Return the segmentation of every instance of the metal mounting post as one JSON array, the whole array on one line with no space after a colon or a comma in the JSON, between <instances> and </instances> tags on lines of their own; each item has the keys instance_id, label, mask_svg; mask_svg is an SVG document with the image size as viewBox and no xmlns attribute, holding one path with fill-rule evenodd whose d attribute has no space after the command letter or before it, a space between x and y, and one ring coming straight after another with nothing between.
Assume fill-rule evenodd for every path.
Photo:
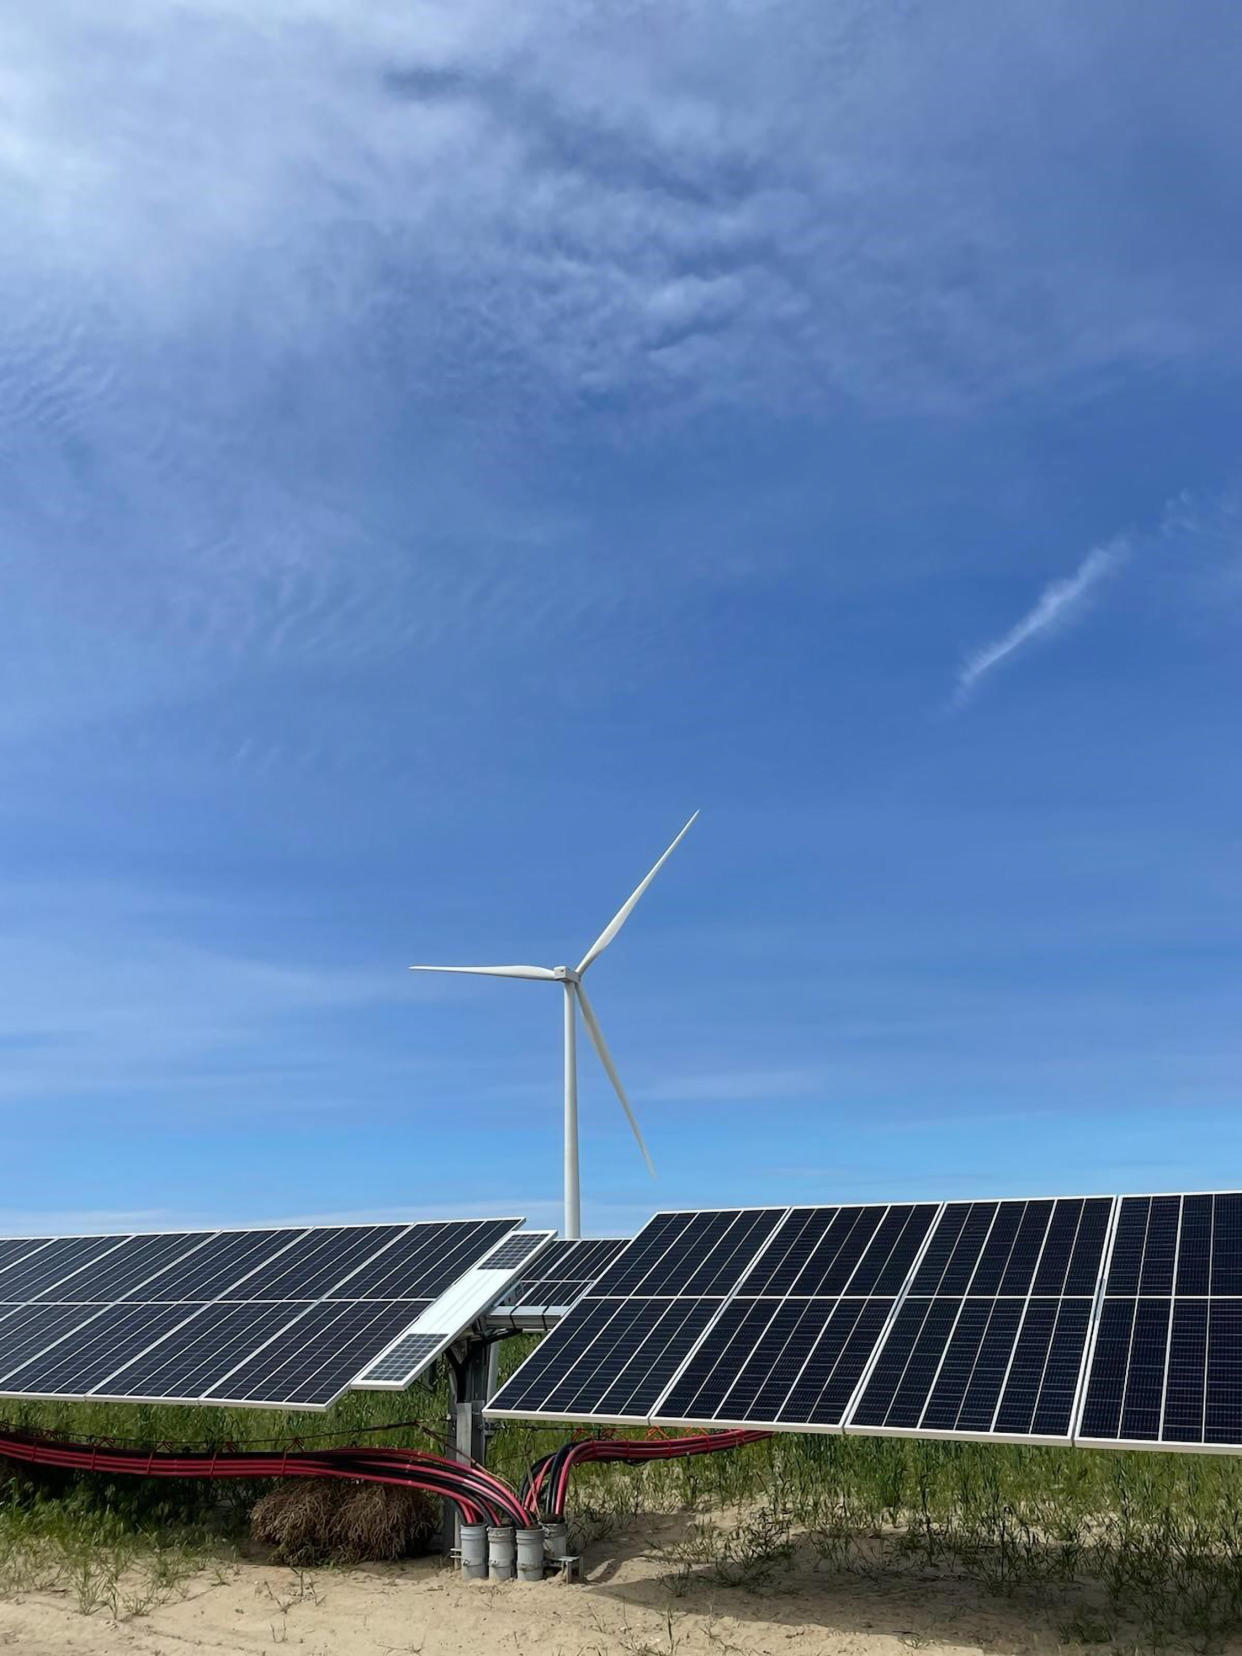
<instances>
[{"instance_id":1,"label":"metal mounting post","mask_svg":"<svg viewBox=\"0 0 1242 1656\"><path fill-rule=\"evenodd\" d=\"M464 1463L486 1464L487 1429L481 1412L488 1396L491 1343L471 1332L462 1338L446 1355L450 1381L450 1431L456 1459ZM445 1504L444 1549L448 1555L459 1545L458 1514L450 1502Z\"/></svg>"}]
</instances>

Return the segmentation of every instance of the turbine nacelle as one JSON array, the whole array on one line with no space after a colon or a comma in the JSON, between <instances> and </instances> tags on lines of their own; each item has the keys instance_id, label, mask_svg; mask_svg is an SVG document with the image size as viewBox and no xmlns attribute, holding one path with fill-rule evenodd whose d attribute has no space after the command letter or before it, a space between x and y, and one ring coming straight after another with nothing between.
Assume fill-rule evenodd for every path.
<instances>
[{"instance_id":1,"label":"turbine nacelle","mask_svg":"<svg viewBox=\"0 0 1242 1656\"><path fill-rule=\"evenodd\" d=\"M576 1017L579 1010L600 1062L615 1091L651 1175L655 1176L654 1165L582 982L585 972L613 941L657 873L697 818L697 810L633 893L621 907L576 968L565 965L546 967L531 965L472 966L415 965L410 971L482 975L559 982L565 987L564 1077L565 1081L565 1237L574 1239L580 1235L580 1203L578 1169L578 1130L576 1060Z\"/></svg>"}]
</instances>

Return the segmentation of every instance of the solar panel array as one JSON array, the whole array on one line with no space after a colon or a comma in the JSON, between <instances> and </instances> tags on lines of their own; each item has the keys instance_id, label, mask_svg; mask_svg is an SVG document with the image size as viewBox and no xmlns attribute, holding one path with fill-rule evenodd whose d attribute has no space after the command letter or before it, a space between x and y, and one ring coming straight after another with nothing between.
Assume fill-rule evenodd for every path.
<instances>
[{"instance_id":1,"label":"solar panel array","mask_svg":"<svg viewBox=\"0 0 1242 1656\"><path fill-rule=\"evenodd\" d=\"M467 1279L491 1302L531 1255L525 1246L511 1265L481 1270L490 1251L512 1246L516 1219L0 1240L0 1396L324 1408L350 1387L375 1360L419 1322L431 1317L439 1341L422 1367L484 1308L453 1290ZM439 1327L439 1310L463 1318L454 1326Z\"/></svg>"},{"instance_id":2,"label":"solar panel array","mask_svg":"<svg viewBox=\"0 0 1242 1656\"><path fill-rule=\"evenodd\" d=\"M1048 1443L1079 1442L1141 1447L1242 1449L1242 1193L1209 1195L1077 1198L658 1214L492 1400L486 1412L496 1417L637 1422L671 1426L738 1426Z\"/></svg>"}]
</instances>

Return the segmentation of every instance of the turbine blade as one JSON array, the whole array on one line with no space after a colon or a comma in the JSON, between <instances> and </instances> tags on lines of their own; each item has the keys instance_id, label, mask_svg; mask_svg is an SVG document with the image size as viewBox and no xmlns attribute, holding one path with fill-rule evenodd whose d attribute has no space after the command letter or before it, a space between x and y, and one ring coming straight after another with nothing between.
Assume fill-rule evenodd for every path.
<instances>
[{"instance_id":1,"label":"turbine blade","mask_svg":"<svg viewBox=\"0 0 1242 1656\"><path fill-rule=\"evenodd\" d=\"M655 1167L634 1113L631 1107L599 1025L582 985L578 983L575 988L588 1032L603 1067L617 1094L652 1178L656 1177Z\"/></svg>"},{"instance_id":2,"label":"turbine blade","mask_svg":"<svg viewBox=\"0 0 1242 1656\"><path fill-rule=\"evenodd\" d=\"M583 973L613 940L660 869L697 818L700 813L696 810L654 866L617 913L589 950L577 968L578 973Z\"/></svg>"},{"instance_id":3,"label":"turbine blade","mask_svg":"<svg viewBox=\"0 0 1242 1656\"><path fill-rule=\"evenodd\" d=\"M545 980L555 980L557 975L552 969L530 965L468 966L426 965L412 965L409 970L419 972L443 972Z\"/></svg>"}]
</instances>

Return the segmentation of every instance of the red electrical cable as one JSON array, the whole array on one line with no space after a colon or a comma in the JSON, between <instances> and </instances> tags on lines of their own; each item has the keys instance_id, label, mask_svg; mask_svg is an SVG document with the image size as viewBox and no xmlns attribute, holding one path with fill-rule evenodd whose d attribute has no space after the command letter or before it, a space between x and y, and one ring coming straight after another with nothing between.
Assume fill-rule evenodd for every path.
<instances>
[{"instance_id":1,"label":"red electrical cable","mask_svg":"<svg viewBox=\"0 0 1242 1656\"><path fill-rule=\"evenodd\" d=\"M564 1513L570 1476L575 1466L594 1461L609 1461L635 1464L693 1456L738 1448L771 1437L767 1431L727 1430L716 1433L660 1440L588 1439L567 1446L562 1455L549 1460L538 1472L528 1495L531 1504L541 1506L550 1517L559 1519ZM558 1461L550 1498L545 1504L540 1498L549 1473Z\"/></svg>"},{"instance_id":2,"label":"red electrical cable","mask_svg":"<svg viewBox=\"0 0 1242 1656\"><path fill-rule=\"evenodd\" d=\"M421 1489L453 1500L467 1522L513 1523L524 1527L536 1522L532 1511L505 1481L482 1468L419 1451L377 1448L342 1448L294 1453L223 1452L181 1453L134 1449L109 1449L60 1441L51 1437L25 1433L0 1435L0 1456L28 1464L123 1475L217 1479L236 1478L326 1477Z\"/></svg>"}]
</instances>

